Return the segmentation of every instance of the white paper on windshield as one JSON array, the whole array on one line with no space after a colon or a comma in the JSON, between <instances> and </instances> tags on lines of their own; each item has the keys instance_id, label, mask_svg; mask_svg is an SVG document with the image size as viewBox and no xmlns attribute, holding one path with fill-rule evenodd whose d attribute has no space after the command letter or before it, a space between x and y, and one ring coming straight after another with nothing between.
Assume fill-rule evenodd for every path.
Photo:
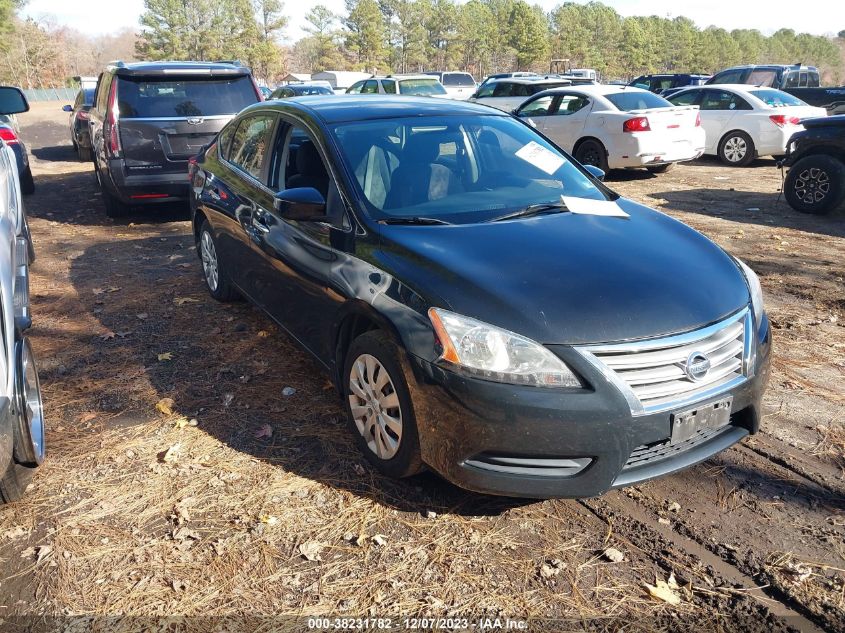
<instances>
[{"instance_id":1,"label":"white paper on windshield","mask_svg":"<svg viewBox=\"0 0 845 633\"><path fill-rule=\"evenodd\" d=\"M535 142L531 141L516 152L515 155L549 174L556 172L565 161L565 159Z\"/></svg>"},{"instance_id":2,"label":"white paper on windshield","mask_svg":"<svg viewBox=\"0 0 845 633\"><path fill-rule=\"evenodd\" d=\"M561 196L561 199L571 213L576 214L594 215L599 216L628 218L629 214L622 210L615 201L589 199L577 197Z\"/></svg>"}]
</instances>

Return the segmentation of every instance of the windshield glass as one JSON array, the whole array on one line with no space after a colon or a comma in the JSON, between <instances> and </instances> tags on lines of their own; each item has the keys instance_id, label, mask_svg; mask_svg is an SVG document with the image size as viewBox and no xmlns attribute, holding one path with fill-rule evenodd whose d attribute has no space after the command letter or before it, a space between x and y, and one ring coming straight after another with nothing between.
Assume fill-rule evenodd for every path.
<instances>
[{"instance_id":1,"label":"windshield glass","mask_svg":"<svg viewBox=\"0 0 845 633\"><path fill-rule=\"evenodd\" d=\"M253 82L249 76L244 75L232 78L210 79L190 79L168 78L162 80L149 78L120 77L117 94L120 118L129 118L191 117L234 114L259 100Z\"/></svg>"},{"instance_id":2,"label":"windshield glass","mask_svg":"<svg viewBox=\"0 0 845 633\"><path fill-rule=\"evenodd\" d=\"M312 85L308 85L306 86L291 86L291 88L295 94L299 96L316 95L327 95L334 94L332 90L324 86Z\"/></svg>"},{"instance_id":3,"label":"windshield glass","mask_svg":"<svg viewBox=\"0 0 845 633\"><path fill-rule=\"evenodd\" d=\"M399 93L405 95L410 95L425 96L439 94L447 94L445 89L436 78L420 78L418 79L405 79L399 81Z\"/></svg>"},{"instance_id":4,"label":"windshield glass","mask_svg":"<svg viewBox=\"0 0 845 633\"><path fill-rule=\"evenodd\" d=\"M535 204L560 202L560 195L602 200L609 197L563 154L529 127L510 117L490 115L467 115L463 116L427 116L342 123L333 128L338 146L370 213L377 219L412 217L434 218L453 223L466 223L482 221Z\"/></svg>"},{"instance_id":5,"label":"windshield glass","mask_svg":"<svg viewBox=\"0 0 845 633\"><path fill-rule=\"evenodd\" d=\"M773 89L760 89L756 90L749 90L749 93L766 104L771 107L802 106L808 105L801 100L787 93Z\"/></svg>"}]
</instances>

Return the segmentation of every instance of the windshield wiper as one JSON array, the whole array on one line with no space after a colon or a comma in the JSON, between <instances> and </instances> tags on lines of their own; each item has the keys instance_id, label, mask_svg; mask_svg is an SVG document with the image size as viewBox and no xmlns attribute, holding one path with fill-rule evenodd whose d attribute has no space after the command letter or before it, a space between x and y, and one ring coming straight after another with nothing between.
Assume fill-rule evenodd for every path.
<instances>
[{"instance_id":1,"label":"windshield wiper","mask_svg":"<svg viewBox=\"0 0 845 633\"><path fill-rule=\"evenodd\" d=\"M451 223L435 218L412 216L410 217L395 217L379 220L379 224L396 225L447 225Z\"/></svg>"},{"instance_id":2,"label":"windshield wiper","mask_svg":"<svg viewBox=\"0 0 845 633\"><path fill-rule=\"evenodd\" d=\"M513 212L491 219L490 222L497 222L517 218L528 217L550 212L555 212L559 213L569 210L562 201L552 201L549 202L533 204L525 207L517 211Z\"/></svg>"}]
</instances>

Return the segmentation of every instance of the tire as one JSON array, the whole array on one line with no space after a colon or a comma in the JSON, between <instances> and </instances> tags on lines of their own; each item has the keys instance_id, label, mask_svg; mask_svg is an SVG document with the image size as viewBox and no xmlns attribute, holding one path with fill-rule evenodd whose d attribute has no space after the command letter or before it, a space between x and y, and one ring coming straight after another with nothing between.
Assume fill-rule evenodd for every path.
<instances>
[{"instance_id":1,"label":"tire","mask_svg":"<svg viewBox=\"0 0 845 633\"><path fill-rule=\"evenodd\" d=\"M728 133L722 138L718 146L718 156L723 163L730 166L743 167L748 165L756 158L756 151L753 141L749 135L741 131L736 130Z\"/></svg>"},{"instance_id":2,"label":"tire","mask_svg":"<svg viewBox=\"0 0 845 633\"><path fill-rule=\"evenodd\" d=\"M36 469L32 467L26 467L16 463L12 459L8 468L0 481L0 503L4 504L13 502L19 500L24 494L31 480Z\"/></svg>"},{"instance_id":3,"label":"tire","mask_svg":"<svg viewBox=\"0 0 845 633\"><path fill-rule=\"evenodd\" d=\"M592 165L607 173L609 170L607 158L607 152L603 144L596 140L592 139L587 139L579 144L575 152L575 158L583 165Z\"/></svg>"},{"instance_id":4,"label":"tire","mask_svg":"<svg viewBox=\"0 0 845 633\"><path fill-rule=\"evenodd\" d=\"M790 206L800 212L819 215L830 213L842 205L845 198L845 164L833 157L825 155L811 155L798 160L789 170L784 183L784 194Z\"/></svg>"},{"instance_id":5,"label":"tire","mask_svg":"<svg viewBox=\"0 0 845 633\"><path fill-rule=\"evenodd\" d=\"M27 166L20 175L21 192L25 195L30 195L35 193L35 185L30 166Z\"/></svg>"},{"instance_id":6,"label":"tire","mask_svg":"<svg viewBox=\"0 0 845 633\"><path fill-rule=\"evenodd\" d=\"M368 461L384 474L396 478L408 477L419 473L423 468L416 422L409 391L399 359L399 350L384 332L376 330L362 334L353 341L347 353L342 382L348 425L358 447Z\"/></svg>"},{"instance_id":7,"label":"tire","mask_svg":"<svg viewBox=\"0 0 845 633\"><path fill-rule=\"evenodd\" d=\"M92 159L92 152L91 148L87 148L77 144L76 149L79 160L83 162L90 162Z\"/></svg>"},{"instance_id":8,"label":"tire","mask_svg":"<svg viewBox=\"0 0 845 633\"><path fill-rule=\"evenodd\" d=\"M668 164L651 166L648 166L647 169L650 173L659 174L666 173L670 171L675 167L675 163Z\"/></svg>"},{"instance_id":9,"label":"tire","mask_svg":"<svg viewBox=\"0 0 845 633\"><path fill-rule=\"evenodd\" d=\"M104 188L101 188L106 215L110 218L116 219L126 217L131 211L132 208L122 202Z\"/></svg>"},{"instance_id":10,"label":"tire","mask_svg":"<svg viewBox=\"0 0 845 633\"><path fill-rule=\"evenodd\" d=\"M219 302L230 302L239 299L240 295L232 283L229 276L225 270L220 259L216 241L211 227L208 221L204 220L201 226L197 247L202 265L206 286L211 296Z\"/></svg>"}]
</instances>

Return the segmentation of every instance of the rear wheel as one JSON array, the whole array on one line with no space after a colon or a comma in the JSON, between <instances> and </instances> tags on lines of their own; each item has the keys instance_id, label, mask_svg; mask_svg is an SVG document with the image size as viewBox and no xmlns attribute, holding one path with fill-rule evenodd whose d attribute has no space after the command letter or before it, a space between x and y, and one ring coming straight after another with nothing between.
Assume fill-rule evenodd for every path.
<instances>
[{"instance_id":1,"label":"rear wheel","mask_svg":"<svg viewBox=\"0 0 845 633\"><path fill-rule=\"evenodd\" d=\"M222 267L212 229L208 221L204 220L201 227L197 246L202 264L205 281L210 294L215 299L222 302L234 301L239 298L239 294L231 282L226 270Z\"/></svg>"},{"instance_id":2,"label":"rear wheel","mask_svg":"<svg viewBox=\"0 0 845 633\"><path fill-rule=\"evenodd\" d=\"M130 213L131 209L130 207L122 202L109 192L102 188L102 193L106 214L109 218L120 218L124 217Z\"/></svg>"},{"instance_id":3,"label":"rear wheel","mask_svg":"<svg viewBox=\"0 0 845 633\"><path fill-rule=\"evenodd\" d=\"M733 131L726 134L719 143L718 150L718 156L723 163L730 166L747 166L755 159L755 147L753 141L749 135L741 131Z\"/></svg>"},{"instance_id":4,"label":"rear wheel","mask_svg":"<svg viewBox=\"0 0 845 633\"><path fill-rule=\"evenodd\" d=\"M76 145L76 149L79 160L84 162L88 162L92 160L92 152L91 148L84 147L80 145Z\"/></svg>"},{"instance_id":5,"label":"rear wheel","mask_svg":"<svg viewBox=\"0 0 845 633\"><path fill-rule=\"evenodd\" d=\"M579 144L575 152L575 157L582 165L592 165L601 169L605 172L609 171L606 149L598 140L588 139Z\"/></svg>"},{"instance_id":6,"label":"rear wheel","mask_svg":"<svg viewBox=\"0 0 845 633\"><path fill-rule=\"evenodd\" d=\"M665 173L673 169L675 165L673 162L669 164L649 166L647 168L648 171L656 174Z\"/></svg>"},{"instance_id":7,"label":"rear wheel","mask_svg":"<svg viewBox=\"0 0 845 633\"><path fill-rule=\"evenodd\" d=\"M803 213L818 214L827 214L841 206L845 197L845 165L835 158L825 155L812 155L799 160L790 168L784 183L784 195L792 208Z\"/></svg>"},{"instance_id":8,"label":"rear wheel","mask_svg":"<svg viewBox=\"0 0 845 633\"><path fill-rule=\"evenodd\" d=\"M361 452L381 472L392 477L408 477L421 471L422 465L417 428L409 391L400 363L398 348L383 331L372 331L362 334L353 341L348 352L343 375L345 402L349 427Z\"/></svg>"},{"instance_id":9,"label":"rear wheel","mask_svg":"<svg viewBox=\"0 0 845 633\"><path fill-rule=\"evenodd\" d=\"M24 170L20 175L21 192L25 195L32 195L35 191L35 185L30 166L27 166Z\"/></svg>"}]
</instances>

